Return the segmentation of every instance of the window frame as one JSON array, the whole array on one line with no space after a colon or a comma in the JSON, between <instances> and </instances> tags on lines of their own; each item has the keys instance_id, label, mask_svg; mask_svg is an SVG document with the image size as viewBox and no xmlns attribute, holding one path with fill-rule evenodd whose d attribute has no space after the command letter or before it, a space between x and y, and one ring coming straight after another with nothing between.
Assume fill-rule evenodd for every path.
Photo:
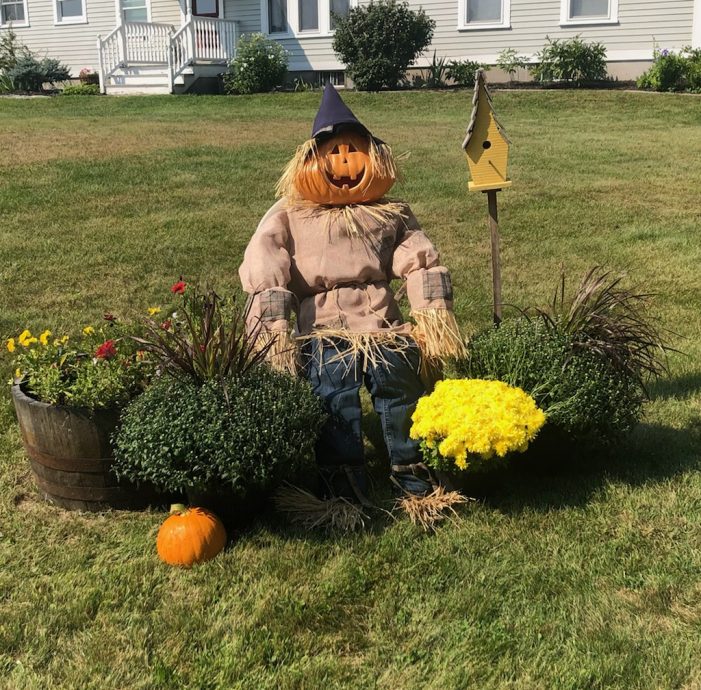
<instances>
[{"instance_id":1,"label":"window frame","mask_svg":"<svg viewBox=\"0 0 701 690\"><path fill-rule=\"evenodd\" d=\"M468 4L469 0L458 0L458 20L457 31L473 31L488 30L511 29L511 11L510 13L511 0L501 0L501 22L468 22L466 16Z\"/></svg>"},{"instance_id":2,"label":"window frame","mask_svg":"<svg viewBox=\"0 0 701 690\"><path fill-rule=\"evenodd\" d=\"M122 5L122 0L115 0L115 8L117 25L120 26L126 23L124 16L124 9ZM144 0L147 12L147 18L146 23L151 23L152 19L151 12L151 4L150 0ZM184 21L185 15L182 15Z\"/></svg>"},{"instance_id":3,"label":"window frame","mask_svg":"<svg viewBox=\"0 0 701 690\"><path fill-rule=\"evenodd\" d=\"M608 0L609 12L607 17L570 17L570 11L572 0L561 0L561 8L560 27L594 25L619 24L618 11L619 0Z\"/></svg>"},{"instance_id":4,"label":"window frame","mask_svg":"<svg viewBox=\"0 0 701 690\"><path fill-rule=\"evenodd\" d=\"M88 24L87 11L87 0L81 0L82 14L74 17L62 18L60 12L60 4L62 0L53 0L54 14L54 25L58 26L80 24Z\"/></svg>"},{"instance_id":5,"label":"window frame","mask_svg":"<svg viewBox=\"0 0 701 690\"><path fill-rule=\"evenodd\" d=\"M260 4L261 12L261 31L266 37L276 39L332 37L336 30L331 28L331 5L330 0L317 0L319 8L319 24L318 29L306 30L300 30L299 25L300 20L299 5L300 0L285 0L287 5L287 18L288 30L284 32L270 32L269 28L268 7L268 0L261 0ZM357 6L357 0L349 0L349 10Z\"/></svg>"},{"instance_id":6,"label":"window frame","mask_svg":"<svg viewBox=\"0 0 701 690\"><path fill-rule=\"evenodd\" d=\"M0 6L0 28L22 28L30 26L28 10L28 0L18 0L15 2L3 2L0 0L0 5L11 4L22 4L24 13L24 21L21 23L14 21L3 22L2 15L2 11Z\"/></svg>"}]
</instances>

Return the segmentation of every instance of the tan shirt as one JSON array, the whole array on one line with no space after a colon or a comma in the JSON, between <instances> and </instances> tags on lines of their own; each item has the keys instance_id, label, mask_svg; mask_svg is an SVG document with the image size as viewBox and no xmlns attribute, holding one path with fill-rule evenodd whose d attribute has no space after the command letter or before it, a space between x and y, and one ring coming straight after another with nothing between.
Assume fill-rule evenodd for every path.
<instances>
[{"instance_id":1,"label":"tan shirt","mask_svg":"<svg viewBox=\"0 0 701 690\"><path fill-rule=\"evenodd\" d=\"M269 331L288 330L292 311L297 315L296 334L301 336L325 332L373 333L391 331L408 334L410 327L404 324L390 284L393 278L406 280L407 294L412 310L431 309L452 309L452 287L447 269L440 265L438 252L424 233L407 205L402 205L401 214L395 213L383 221L363 208L356 212L364 230L360 236L348 227L342 213L321 207L289 206L284 198L277 202L262 219L247 248L239 272L243 288L250 296L249 325L260 323Z\"/></svg>"}]
</instances>

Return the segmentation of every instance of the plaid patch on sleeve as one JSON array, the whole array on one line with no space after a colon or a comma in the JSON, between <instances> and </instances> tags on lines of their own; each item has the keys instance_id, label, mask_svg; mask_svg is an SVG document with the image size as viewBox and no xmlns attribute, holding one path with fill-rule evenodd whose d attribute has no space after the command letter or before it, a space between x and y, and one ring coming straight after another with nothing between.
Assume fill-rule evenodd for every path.
<instances>
[{"instance_id":1,"label":"plaid patch on sleeve","mask_svg":"<svg viewBox=\"0 0 701 690\"><path fill-rule=\"evenodd\" d=\"M442 300L453 301L453 294L452 283L449 274L444 272L439 273L426 271L423 275L423 293L424 299L429 301L438 300Z\"/></svg>"},{"instance_id":2,"label":"plaid patch on sleeve","mask_svg":"<svg viewBox=\"0 0 701 690\"><path fill-rule=\"evenodd\" d=\"M283 320L289 321L292 309L292 293L280 290L267 290L260 295L260 301L261 321L266 322L271 322Z\"/></svg>"}]
</instances>

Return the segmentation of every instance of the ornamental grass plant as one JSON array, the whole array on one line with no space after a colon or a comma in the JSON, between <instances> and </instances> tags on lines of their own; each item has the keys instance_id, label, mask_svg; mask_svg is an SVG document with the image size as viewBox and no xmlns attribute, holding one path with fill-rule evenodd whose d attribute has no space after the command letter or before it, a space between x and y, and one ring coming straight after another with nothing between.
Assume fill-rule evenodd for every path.
<instances>
[{"instance_id":1,"label":"ornamental grass plant","mask_svg":"<svg viewBox=\"0 0 701 690\"><path fill-rule=\"evenodd\" d=\"M233 298L220 297L213 289L201 290L180 279L170 289L175 302L167 308L151 306L143 337L134 338L149 356L159 376L140 398L133 401L123 414L121 427L115 436L115 473L134 482L149 482L165 491L201 492L230 490L240 498L253 491L266 491L295 476L311 457L319 429L326 418L320 402L305 382L273 370L263 361L274 340L259 347L257 326L246 328L248 311Z\"/></svg>"}]
</instances>

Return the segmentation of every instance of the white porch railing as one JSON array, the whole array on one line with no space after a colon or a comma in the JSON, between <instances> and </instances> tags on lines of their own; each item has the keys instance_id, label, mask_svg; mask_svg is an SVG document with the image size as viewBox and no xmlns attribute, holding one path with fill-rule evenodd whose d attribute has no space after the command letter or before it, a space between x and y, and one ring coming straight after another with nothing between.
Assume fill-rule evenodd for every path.
<instances>
[{"instance_id":1,"label":"white porch railing","mask_svg":"<svg viewBox=\"0 0 701 690\"><path fill-rule=\"evenodd\" d=\"M188 67L195 64L225 64L235 56L238 33L237 22L197 16L189 16L185 24L177 31L173 25L153 23L126 23L116 28L103 40L99 35L97 42L99 61L100 85L103 94L110 77L120 70L130 66L149 65L167 65L170 85L172 92L175 79Z\"/></svg>"}]
</instances>

